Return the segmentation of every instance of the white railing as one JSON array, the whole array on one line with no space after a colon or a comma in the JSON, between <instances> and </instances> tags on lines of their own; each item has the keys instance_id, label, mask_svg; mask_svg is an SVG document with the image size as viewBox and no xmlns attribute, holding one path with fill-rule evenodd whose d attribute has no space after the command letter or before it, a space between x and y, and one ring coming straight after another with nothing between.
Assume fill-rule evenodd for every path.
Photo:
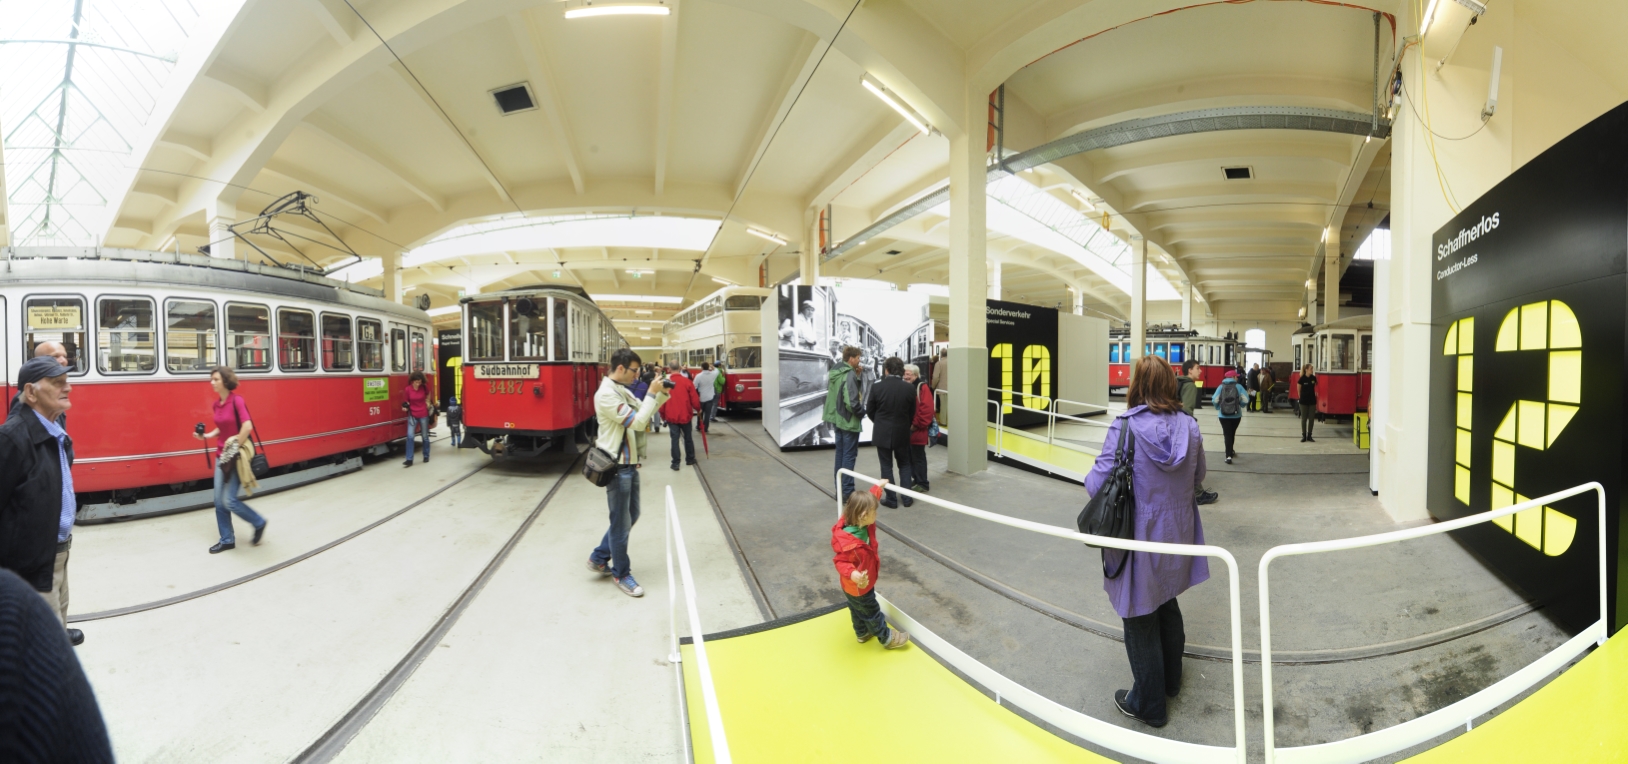
<instances>
[{"instance_id":1,"label":"white railing","mask_svg":"<svg viewBox=\"0 0 1628 764\"><path fill-rule=\"evenodd\" d=\"M694 649L714 761L720 764L730 764L731 758L718 704L698 612L694 582L672 489L669 485L665 492L667 570L669 582L669 604L671 647L670 662L674 666L679 689L678 697L682 730L687 733L686 695L683 688L682 657L679 649L676 613L676 600L680 582L683 589ZM681 578L674 577L674 555L675 549ZM686 758L693 761L692 748L686 746Z\"/></svg>"},{"instance_id":2,"label":"white railing","mask_svg":"<svg viewBox=\"0 0 1628 764\"><path fill-rule=\"evenodd\" d=\"M1338 540L1282 545L1269 549L1259 563L1259 583L1265 762L1360 762L1380 757L1426 741L1463 725L1467 730L1475 717L1485 714L1560 669L1591 646L1603 645L1608 633L1606 573L1606 498L1602 485L1593 482L1507 507L1424 527ZM1596 492L1598 503L1598 544L1600 619L1573 638L1519 671L1464 699L1443 708L1395 726L1336 742L1278 749L1275 745L1270 627L1268 567L1273 560L1282 557L1340 551L1414 539L1430 535L1444 533L1516 514L1590 491Z\"/></svg>"},{"instance_id":3,"label":"white railing","mask_svg":"<svg viewBox=\"0 0 1628 764\"><path fill-rule=\"evenodd\" d=\"M1093 718L1051 700L1001 674L936 637L927 646L944 661L997 694L997 702L1007 702L1064 731L1116 751L1153 762L1245 762L1246 756L1239 572L1236 561L1229 551L1216 546L1179 544L1117 539L1083 534L1069 529L1003 515L891 486L893 491L921 502L1010 527L1059 538L1130 551L1220 558L1228 568L1235 734L1235 746L1200 745L1153 736ZM845 468L837 473L875 486L881 481ZM839 490L837 504L839 517L842 503Z\"/></svg>"},{"instance_id":4,"label":"white railing","mask_svg":"<svg viewBox=\"0 0 1628 764\"><path fill-rule=\"evenodd\" d=\"M1013 403L1007 403L989 398L988 405L999 405L995 413L996 439L994 446L996 456L1003 456L1004 415L1006 407L1039 414L1048 418L1045 442L1049 445L1056 445L1056 431L1057 423L1060 419L1096 427L1107 428L1107 423L1076 416L1064 414L1059 411L1060 405L1065 404L1100 408L1107 412L1106 406L1062 399L1055 399L1048 396L1027 396L1046 399L1050 402L1045 409L1038 409ZM942 410L942 399L950 394L948 390L934 390L935 402L935 413ZM1087 453L1091 451L1068 445L1064 446ZM986 388L991 392L1006 392L998 388Z\"/></svg>"}]
</instances>

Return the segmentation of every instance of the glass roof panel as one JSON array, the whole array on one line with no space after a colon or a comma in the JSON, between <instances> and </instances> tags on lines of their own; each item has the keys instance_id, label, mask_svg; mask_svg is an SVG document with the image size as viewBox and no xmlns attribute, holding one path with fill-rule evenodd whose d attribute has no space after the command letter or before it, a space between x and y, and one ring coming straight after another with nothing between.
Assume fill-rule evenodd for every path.
<instances>
[{"instance_id":1,"label":"glass roof panel","mask_svg":"<svg viewBox=\"0 0 1628 764\"><path fill-rule=\"evenodd\" d=\"M190 0L38 0L0 4L0 71L6 72L4 87L0 87L0 140L9 238L12 245L97 245L123 189L113 187L130 177L132 138L145 124L201 11Z\"/></svg>"}]
</instances>

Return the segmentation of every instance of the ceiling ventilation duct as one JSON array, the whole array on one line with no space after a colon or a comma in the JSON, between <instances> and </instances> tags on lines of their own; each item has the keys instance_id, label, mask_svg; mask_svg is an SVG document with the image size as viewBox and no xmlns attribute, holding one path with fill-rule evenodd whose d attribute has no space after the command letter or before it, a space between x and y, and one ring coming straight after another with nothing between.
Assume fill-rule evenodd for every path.
<instances>
[{"instance_id":1,"label":"ceiling ventilation duct","mask_svg":"<svg viewBox=\"0 0 1628 764\"><path fill-rule=\"evenodd\" d=\"M1222 169L1227 180L1244 180L1253 178L1252 167L1228 167Z\"/></svg>"},{"instance_id":2,"label":"ceiling ventilation duct","mask_svg":"<svg viewBox=\"0 0 1628 764\"><path fill-rule=\"evenodd\" d=\"M505 115L537 109L536 104L527 83L523 82L498 88L490 91L501 113Z\"/></svg>"}]
</instances>

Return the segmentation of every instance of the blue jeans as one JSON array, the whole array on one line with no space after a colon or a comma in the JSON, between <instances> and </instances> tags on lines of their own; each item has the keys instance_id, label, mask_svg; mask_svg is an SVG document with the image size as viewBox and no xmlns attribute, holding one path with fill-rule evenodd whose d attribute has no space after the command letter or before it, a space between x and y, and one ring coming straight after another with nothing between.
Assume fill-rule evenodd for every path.
<instances>
[{"instance_id":1,"label":"blue jeans","mask_svg":"<svg viewBox=\"0 0 1628 764\"><path fill-rule=\"evenodd\" d=\"M854 629L857 637L875 636L885 643L891 638L891 633L886 623L886 618L880 608L874 589L859 596L845 593Z\"/></svg>"},{"instance_id":2,"label":"blue jeans","mask_svg":"<svg viewBox=\"0 0 1628 764\"><path fill-rule=\"evenodd\" d=\"M450 446L454 448L459 448L461 440L461 428L456 425L449 426L450 432ZM426 446L426 451L428 450Z\"/></svg>"},{"instance_id":3,"label":"blue jeans","mask_svg":"<svg viewBox=\"0 0 1628 764\"><path fill-rule=\"evenodd\" d=\"M610 525L598 547L591 552L590 560L599 566L610 562L613 575L618 580L629 575L631 566L627 551L627 544L631 529L640 517L640 487L638 470L631 466L624 466L606 487L609 513Z\"/></svg>"},{"instance_id":4,"label":"blue jeans","mask_svg":"<svg viewBox=\"0 0 1628 764\"><path fill-rule=\"evenodd\" d=\"M836 450L834 476L838 470L846 469L853 470L856 466L861 432L852 432L844 430L839 427L834 427ZM854 480L852 476L844 475L841 479L841 495L844 502L854 490Z\"/></svg>"},{"instance_id":5,"label":"blue jeans","mask_svg":"<svg viewBox=\"0 0 1628 764\"><path fill-rule=\"evenodd\" d=\"M220 534L220 541L224 544L235 544L235 538L231 516L234 512L256 529L263 527L266 521L257 513L238 498L238 493L241 488L241 481L235 469L224 477L218 465L214 472L213 495L217 523Z\"/></svg>"},{"instance_id":6,"label":"blue jeans","mask_svg":"<svg viewBox=\"0 0 1628 764\"><path fill-rule=\"evenodd\" d=\"M406 444L406 462L412 462L414 455L414 437L417 433L422 439L422 448L425 462L429 461L430 455L430 446L428 417L408 417L408 434Z\"/></svg>"}]
</instances>

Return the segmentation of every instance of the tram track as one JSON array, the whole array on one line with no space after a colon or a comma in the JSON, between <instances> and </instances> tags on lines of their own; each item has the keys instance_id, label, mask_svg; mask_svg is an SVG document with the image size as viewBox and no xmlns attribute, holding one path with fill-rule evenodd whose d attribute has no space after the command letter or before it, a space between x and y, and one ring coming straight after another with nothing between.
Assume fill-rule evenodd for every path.
<instances>
[{"instance_id":1,"label":"tram track","mask_svg":"<svg viewBox=\"0 0 1628 764\"><path fill-rule=\"evenodd\" d=\"M508 559L513 550L524 537L567 480L575 474L583 455L578 454L479 574L403 657L355 704L340 719L293 759L296 764L314 764L331 761L342 752L408 681L457 623L464 613Z\"/></svg>"},{"instance_id":2,"label":"tram track","mask_svg":"<svg viewBox=\"0 0 1628 764\"><path fill-rule=\"evenodd\" d=\"M1528 601L1489 615L1447 628L1407 638L1366 645L1320 650L1272 650L1273 665L1322 665L1376 659L1424 649L1473 635L1515 620L1541 609L1545 603ZM1107 639L1123 643L1122 628L1076 612L1019 589L972 567L878 520L877 527L909 548L977 584L1016 603L1060 622ZM836 493L726 421L724 425L835 503ZM1188 643L1184 655L1194 659L1226 663L1232 660L1230 647ZM1260 651L1246 648L1242 651L1245 664L1260 664ZM715 511L723 518L724 511L713 498Z\"/></svg>"},{"instance_id":3,"label":"tram track","mask_svg":"<svg viewBox=\"0 0 1628 764\"><path fill-rule=\"evenodd\" d=\"M68 616L68 624L82 623L151 611L212 595L267 576L314 557L359 537L419 507L496 463L489 459L397 510L339 538L281 562L237 578L197 590L150 602L107 610Z\"/></svg>"}]
</instances>

